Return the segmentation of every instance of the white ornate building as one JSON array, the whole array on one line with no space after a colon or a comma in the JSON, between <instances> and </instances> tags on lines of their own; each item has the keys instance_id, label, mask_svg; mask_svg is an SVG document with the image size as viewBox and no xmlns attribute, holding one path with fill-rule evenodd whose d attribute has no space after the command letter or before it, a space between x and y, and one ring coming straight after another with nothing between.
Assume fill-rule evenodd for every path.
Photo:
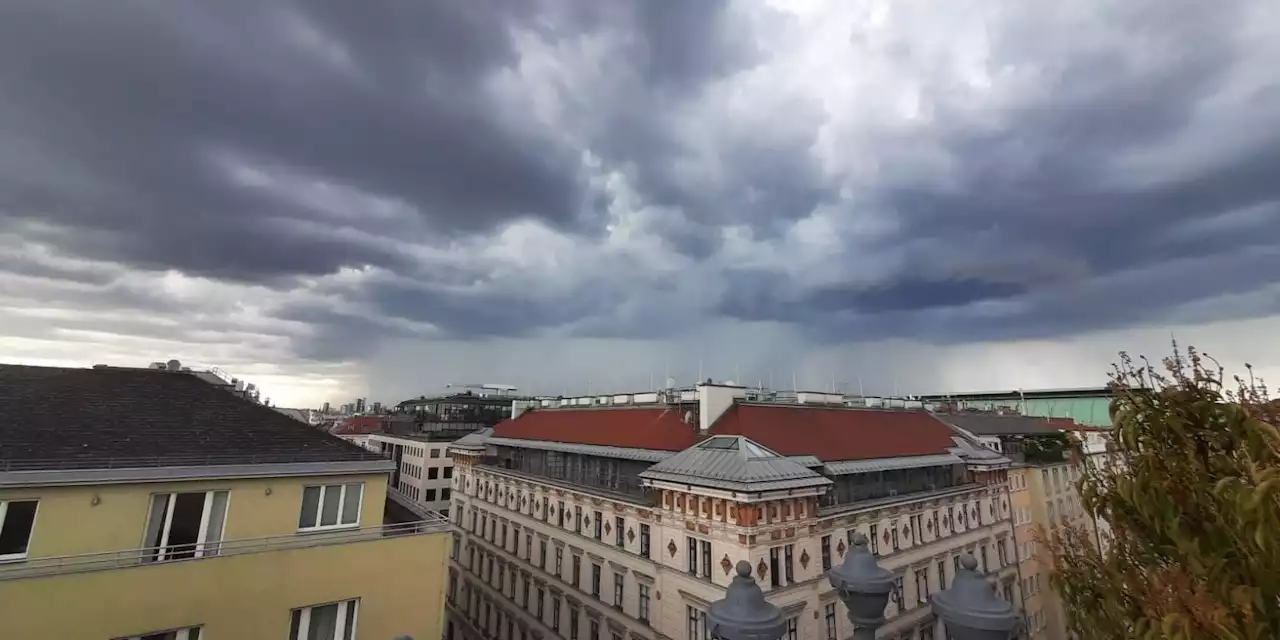
<instances>
[{"instance_id":1,"label":"white ornate building","mask_svg":"<svg viewBox=\"0 0 1280 640\"><path fill-rule=\"evenodd\" d=\"M534 407L516 406L513 419L457 442L449 449L455 463L452 515L455 530L446 639L683 640L709 639L704 617L709 603L722 598L738 560L749 561L766 596L790 618L787 640L846 639L852 632L843 607L823 575L829 567L842 561L855 531L867 534L881 565L899 576L880 638L944 638L927 604L928 595L947 586L962 552L971 552L991 574L999 595L1020 602L1006 471L1009 461L923 411L851 409L838 404L838 396L805 393L793 404L762 402L747 388L705 383L692 390L548 401Z\"/></svg>"}]
</instances>

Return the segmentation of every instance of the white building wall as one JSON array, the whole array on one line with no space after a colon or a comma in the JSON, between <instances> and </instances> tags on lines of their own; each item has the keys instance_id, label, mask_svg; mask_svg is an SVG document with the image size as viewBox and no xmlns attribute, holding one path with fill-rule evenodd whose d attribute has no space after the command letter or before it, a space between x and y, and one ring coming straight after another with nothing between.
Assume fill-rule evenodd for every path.
<instances>
[{"instance_id":1,"label":"white building wall","mask_svg":"<svg viewBox=\"0 0 1280 640\"><path fill-rule=\"evenodd\" d=\"M452 496L453 461L448 455L449 442L428 442L423 439L384 434L372 434L368 437L371 450L381 451L383 443L401 448L401 463L395 488L427 509L447 513Z\"/></svg>"}]
</instances>

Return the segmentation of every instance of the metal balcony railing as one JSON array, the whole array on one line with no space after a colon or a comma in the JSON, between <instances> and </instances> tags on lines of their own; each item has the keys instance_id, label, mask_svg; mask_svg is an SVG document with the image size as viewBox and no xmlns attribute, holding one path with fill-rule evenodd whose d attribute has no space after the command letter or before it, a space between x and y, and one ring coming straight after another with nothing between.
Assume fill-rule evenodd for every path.
<instances>
[{"instance_id":1,"label":"metal balcony railing","mask_svg":"<svg viewBox=\"0 0 1280 640\"><path fill-rule=\"evenodd\" d=\"M220 557L355 543L404 536L422 535L446 531L451 527L449 521L441 516L419 521L352 529L311 532L287 535L226 540L214 543L205 543L180 550L149 547L106 552L29 558L23 561L0 564L0 581L83 572L207 560ZM165 554L188 556L171 559L157 560L163 550Z\"/></svg>"},{"instance_id":2,"label":"metal balcony railing","mask_svg":"<svg viewBox=\"0 0 1280 640\"><path fill-rule=\"evenodd\" d=\"M189 456L128 456L81 459L76 458L0 460L0 472L23 471L153 468L160 467L271 464L283 464L317 462L335 462L333 450L309 452L285 452L254 454L213 454ZM380 453L344 449L341 454L349 461L377 461L387 459Z\"/></svg>"}]
</instances>

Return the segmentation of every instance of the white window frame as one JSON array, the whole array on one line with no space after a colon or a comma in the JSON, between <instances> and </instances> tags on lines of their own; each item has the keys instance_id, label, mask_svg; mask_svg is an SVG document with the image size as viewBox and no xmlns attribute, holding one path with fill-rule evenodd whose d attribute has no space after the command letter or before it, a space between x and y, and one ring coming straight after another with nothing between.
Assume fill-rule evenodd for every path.
<instances>
[{"instance_id":1,"label":"white window frame","mask_svg":"<svg viewBox=\"0 0 1280 640\"><path fill-rule=\"evenodd\" d=\"M118 638L113 640L142 640L148 637L162 634L171 633L175 633L175 640L195 640L198 638L203 639L204 634L202 625L188 627L149 632L137 635ZM196 632L193 637L192 631Z\"/></svg>"},{"instance_id":2,"label":"white window frame","mask_svg":"<svg viewBox=\"0 0 1280 640\"><path fill-rule=\"evenodd\" d=\"M28 557L31 541L34 536L34 532L38 521L40 508L39 506L40 500L36 498L17 498L13 499L0 500L0 529L2 529L7 513L8 506L10 502L36 502L36 511L33 517L31 527L27 535L27 551L20 553L4 554L0 555L0 563L22 561Z\"/></svg>"},{"instance_id":3,"label":"white window frame","mask_svg":"<svg viewBox=\"0 0 1280 640\"><path fill-rule=\"evenodd\" d=\"M327 485L308 485L303 488L303 496L308 488L320 488L320 494L316 504L316 509L312 520L315 524L308 526L300 526L297 530L301 532L333 530L359 528L364 497L365 482L346 483ZM337 522L332 525L319 525L323 511L324 499L327 492L335 487L340 489L339 501L337 510L338 516ZM348 485L360 485L360 495L356 511L356 520L352 523L342 523L342 516L346 502ZM305 507L305 499L300 506L300 510Z\"/></svg>"},{"instance_id":4,"label":"white window frame","mask_svg":"<svg viewBox=\"0 0 1280 640\"><path fill-rule=\"evenodd\" d=\"M299 624L296 635L291 636L290 640L305 640L309 635L311 614L314 609L336 604L338 606L335 624L335 631L333 637L338 639L355 638L358 627L359 598L340 601L323 603L294 609L290 611L290 627L292 627L292 617L295 611L300 613ZM350 630L346 629L348 607L354 607L354 612L351 617L352 625Z\"/></svg>"},{"instance_id":5,"label":"white window frame","mask_svg":"<svg viewBox=\"0 0 1280 640\"><path fill-rule=\"evenodd\" d=\"M159 562L191 558L169 558L165 556L174 551L168 543L172 522L173 513L178 495L204 493L201 519L193 558L198 558L217 555L225 536L230 498L230 490L211 490L209 491L173 492L152 494L149 509L145 536L150 534L150 523L154 515L155 498L162 495L167 496L165 511L161 525L161 544L153 546L150 540L144 540L143 547L148 553L155 550L155 556L146 556L145 562ZM215 494L226 494L222 518L222 526L217 540L208 540L210 520Z\"/></svg>"}]
</instances>

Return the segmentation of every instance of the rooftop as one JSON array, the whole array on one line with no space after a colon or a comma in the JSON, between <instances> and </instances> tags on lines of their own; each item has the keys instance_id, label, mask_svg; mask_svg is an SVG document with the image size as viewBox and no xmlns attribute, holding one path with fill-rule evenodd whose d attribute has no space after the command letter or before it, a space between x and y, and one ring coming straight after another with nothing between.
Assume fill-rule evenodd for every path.
<instances>
[{"instance_id":1,"label":"rooftop","mask_svg":"<svg viewBox=\"0 0 1280 640\"><path fill-rule=\"evenodd\" d=\"M698 431L698 407L692 404L663 406L572 408L537 408L498 424L493 435L498 438L657 451L685 451L707 436L744 436L744 441L786 457L811 457L822 462L944 454L955 447L955 431L925 411L885 410L789 404L770 405L739 401L730 406L703 434Z\"/></svg>"},{"instance_id":2,"label":"rooftop","mask_svg":"<svg viewBox=\"0 0 1280 640\"><path fill-rule=\"evenodd\" d=\"M919 395L918 398L927 401L938 401L950 399L1009 399L1028 398L1032 399L1043 398L1088 397L1111 397L1115 392L1106 385L1094 387L1033 389L957 392Z\"/></svg>"},{"instance_id":3,"label":"rooftop","mask_svg":"<svg viewBox=\"0 0 1280 640\"><path fill-rule=\"evenodd\" d=\"M713 436L692 447L664 459L640 474L641 479L695 484L733 490L770 491L831 485L830 480L791 459L742 436Z\"/></svg>"},{"instance_id":4,"label":"rooftop","mask_svg":"<svg viewBox=\"0 0 1280 640\"><path fill-rule=\"evenodd\" d=\"M961 412L934 415L938 419L977 435L984 436L1000 436L1033 435L1056 433L1061 427L1055 426L1045 419L1018 415L1002 415L979 412Z\"/></svg>"},{"instance_id":5,"label":"rooftop","mask_svg":"<svg viewBox=\"0 0 1280 640\"><path fill-rule=\"evenodd\" d=\"M681 451L696 443L696 417L691 425L689 414L697 415L696 407L690 412L675 406L648 406L640 408L540 408L527 411L515 419L504 421L495 426L493 435L502 438L529 440L540 440L576 444L670 451Z\"/></svg>"},{"instance_id":6,"label":"rooftop","mask_svg":"<svg viewBox=\"0 0 1280 640\"><path fill-rule=\"evenodd\" d=\"M88 469L256 464L382 461L381 457L264 406L229 393L185 372L148 369L111 368L87 369L0 365L0 470Z\"/></svg>"},{"instance_id":7,"label":"rooftop","mask_svg":"<svg viewBox=\"0 0 1280 640\"><path fill-rule=\"evenodd\" d=\"M727 410L709 431L713 434L743 435L786 456L812 455L824 462L941 454L954 447L954 431L924 411L863 409L842 407L738 403Z\"/></svg>"}]
</instances>

